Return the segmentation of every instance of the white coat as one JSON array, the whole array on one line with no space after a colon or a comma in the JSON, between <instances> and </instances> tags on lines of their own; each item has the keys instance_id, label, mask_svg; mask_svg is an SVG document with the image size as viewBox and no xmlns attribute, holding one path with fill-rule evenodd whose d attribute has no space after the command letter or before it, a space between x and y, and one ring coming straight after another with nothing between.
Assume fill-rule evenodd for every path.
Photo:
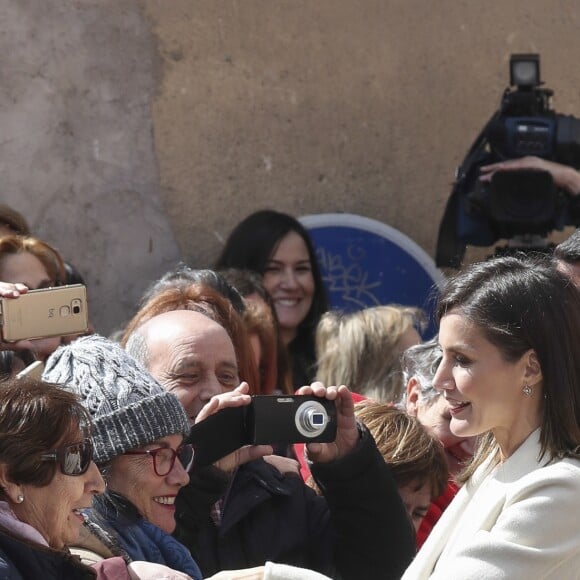
<instances>
[{"instance_id":1,"label":"white coat","mask_svg":"<svg viewBox=\"0 0 580 580\"><path fill-rule=\"evenodd\" d=\"M550 579L565 580L580 579L580 459L562 459L548 463L547 459L539 461L539 429L532 433L516 451L505 462L490 469L490 460L480 467L458 493L434 528L420 551L405 573L402 580L531 580Z\"/></svg>"}]
</instances>

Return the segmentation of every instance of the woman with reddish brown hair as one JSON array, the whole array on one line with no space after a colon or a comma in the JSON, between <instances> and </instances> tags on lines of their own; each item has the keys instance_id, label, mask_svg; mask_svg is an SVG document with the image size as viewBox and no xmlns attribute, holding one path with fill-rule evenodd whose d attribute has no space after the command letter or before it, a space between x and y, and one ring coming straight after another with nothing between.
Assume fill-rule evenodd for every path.
<instances>
[{"instance_id":1,"label":"woman with reddish brown hair","mask_svg":"<svg viewBox=\"0 0 580 580\"><path fill-rule=\"evenodd\" d=\"M255 394L270 395L280 388L278 384L276 341L276 334L275 323L270 310L265 302L257 300L253 301L247 300L246 309L243 315L243 320L246 326L256 363L259 370L260 382Z\"/></svg>"},{"instance_id":2,"label":"woman with reddish brown hair","mask_svg":"<svg viewBox=\"0 0 580 580\"><path fill-rule=\"evenodd\" d=\"M293 392L289 367L285 348L282 342L274 303L262 284L261 277L253 271L233 268L228 268L217 273L238 291L242 297L245 305L245 309L242 315L257 359L261 379L260 394L271 394L276 391L289 394Z\"/></svg>"},{"instance_id":3,"label":"woman with reddish brown hair","mask_svg":"<svg viewBox=\"0 0 580 580\"><path fill-rule=\"evenodd\" d=\"M14 235L0 237L0 280L13 283L23 283L30 289L35 289L61 285L66 277L63 259L57 250L45 242L37 238Z\"/></svg>"},{"instance_id":4,"label":"woman with reddish brown hair","mask_svg":"<svg viewBox=\"0 0 580 580\"><path fill-rule=\"evenodd\" d=\"M239 314L235 310L230 301L225 298L207 285L190 281L186 279L175 279L172 285L167 285L157 293L150 294L148 299L127 326L121 341L122 346L126 347L129 339L141 325L158 315L172 311L185 310L196 311L212 319L225 329L233 343L238 365L239 379L249 384L253 394L260 382L258 369L254 359L245 325Z\"/></svg>"}]
</instances>

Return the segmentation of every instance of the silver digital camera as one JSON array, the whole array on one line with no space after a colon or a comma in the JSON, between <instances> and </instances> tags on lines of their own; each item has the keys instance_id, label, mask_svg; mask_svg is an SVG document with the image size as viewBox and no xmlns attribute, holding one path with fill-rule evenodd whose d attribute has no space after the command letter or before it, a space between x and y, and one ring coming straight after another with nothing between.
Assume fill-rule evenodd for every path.
<instances>
[{"instance_id":1,"label":"silver digital camera","mask_svg":"<svg viewBox=\"0 0 580 580\"><path fill-rule=\"evenodd\" d=\"M309 395L261 395L252 397L251 404L243 407L225 408L193 426L185 442L192 444L195 450L195 464L200 466L210 464L239 448L245 445L269 444L284 445L303 442L331 442L335 440L337 428L336 402Z\"/></svg>"},{"instance_id":2,"label":"silver digital camera","mask_svg":"<svg viewBox=\"0 0 580 580\"><path fill-rule=\"evenodd\" d=\"M336 407L334 402L315 397L294 395L296 396L254 396L246 414L246 424L248 443L259 444L310 442L327 442L334 441L336 434Z\"/></svg>"}]
</instances>

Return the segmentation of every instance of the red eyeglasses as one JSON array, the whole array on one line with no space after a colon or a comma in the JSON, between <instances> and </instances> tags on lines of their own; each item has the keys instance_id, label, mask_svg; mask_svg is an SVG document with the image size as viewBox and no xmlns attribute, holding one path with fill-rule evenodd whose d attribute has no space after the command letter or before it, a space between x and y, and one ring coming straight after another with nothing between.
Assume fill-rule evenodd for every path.
<instances>
[{"instance_id":1,"label":"red eyeglasses","mask_svg":"<svg viewBox=\"0 0 580 580\"><path fill-rule=\"evenodd\" d=\"M84 474L88 469L93 457L93 445L91 439L84 439L83 441L62 447L43 453L40 457L41 461L46 462L58 462L61 471L64 475L77 476Z\"/></svg>"},{"instance_id":2,"label":"red eyeglasses","mask_svg":"<svg viewBox=\"0 0 580 580\"><path fill-rule=\"evenodd\" d=\"M194 458L194 450L192 445L188 444L179 447L175 450L169 447L162 447L149 450L139 451L128 451L124 453L127 455L150 455L153 459L153 464L156 475L162 477L168 474L173 468L176 459L178 457L185 471L189 471L192 466Z\"/></svg>"}]
</instances>

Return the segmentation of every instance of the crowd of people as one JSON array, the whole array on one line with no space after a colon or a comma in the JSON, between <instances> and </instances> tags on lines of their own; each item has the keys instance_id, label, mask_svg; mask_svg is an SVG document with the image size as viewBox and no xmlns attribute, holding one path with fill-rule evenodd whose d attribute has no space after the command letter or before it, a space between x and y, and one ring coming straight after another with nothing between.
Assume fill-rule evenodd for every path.
<instances>
[{"instance_id":1,"label":"crowd of people","mask_svg":"<svg viewBox=\"0 0 580 580\"><path fill-rule=\"evenodd\" d=\"M286 580L580 578L580 529L574 512L580 484L580 287L580 230L547 255L522 254L471 264L446 280L437 299L438 336L424 338L425 315L420 308L393 304L347 313L330 309L312 241L298 219L271 209L250 214L232 232L212 270L180 264L148 285L131 319L109 338L99 335L90 324L83 335L49 336L0 344L0 578L19 580L35 578ZM324 401L335 409L333 440L296 442L285 435L261 444L243 439L208 464L195 459L238 433L237 423L214 423L217 417L249 416L255 396L272 395L289 402L294 394ZM0 207L0 298L8 302L37 289L85 282L75 268L50 244L33 236L25 219L12 208ZM195 439L197 425L220 425L215 438ZM569 173L549 167L555 178L570 181ZM510 166L484 168L483 179ZM41 378L28 372L42 365Z\"/></svg>"}]
</instances>

